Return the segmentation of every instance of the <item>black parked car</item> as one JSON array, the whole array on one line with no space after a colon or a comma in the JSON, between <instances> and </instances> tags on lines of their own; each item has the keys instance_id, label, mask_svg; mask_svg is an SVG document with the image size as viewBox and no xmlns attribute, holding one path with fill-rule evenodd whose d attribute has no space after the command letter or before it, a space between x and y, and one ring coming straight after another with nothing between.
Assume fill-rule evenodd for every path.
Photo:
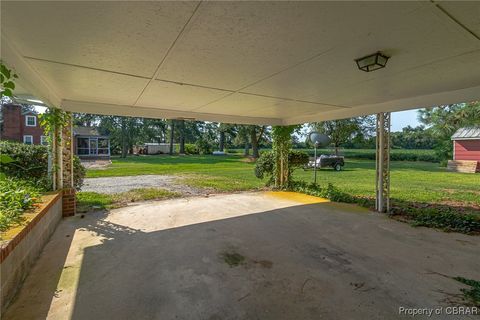
<instances>
[{"instance_id":1,"label":"black parked car","mask_svg":"<svg viewBox=\"0 0 480 320\"><path fill-rule=\"evenodd\" d=\"M343 170L342 169L344 165L344 157L342 156L328 155L320 155L317 159L316 164L317 162L317 168L321 168L330 167L337 171ZM304 168L305 170L312 169L313 169L315 165L315 161L314 160L310 161L309 161L308 165Z\"/></svg>"}]
</instances>

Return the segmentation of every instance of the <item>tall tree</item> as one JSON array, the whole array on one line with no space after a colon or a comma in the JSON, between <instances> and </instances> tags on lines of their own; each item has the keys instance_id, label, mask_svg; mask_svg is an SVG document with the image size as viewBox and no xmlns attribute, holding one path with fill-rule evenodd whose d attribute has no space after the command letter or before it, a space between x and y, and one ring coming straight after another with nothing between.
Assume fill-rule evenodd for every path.
<instances>
[{"instance_id":1,"label":"tall tree","mask_svg":"<svg viewBox=\"0 0 480 320\"><path fill-rule=\"evenodd\" d=\"M74 113L72 119L74 127L75 126L81 126L90 127L96 124L97 124L98 120L102 117L97 115L85 113Z\"/></svg>"},{"instance_id":2,"label":"tall tree","mask_svg":"<svg viewBox=\"0 0 480 320\"><path fill-rule=\"evenodd\" d=\"M181 154L185 154L185 119L184 121L183 119L178 121L178 130L177 130L179 133L179 153Z\"/></svg>"},{"instance_id":3,"label":"tall tree","mask_svg":"<svg viewBox=\"0 0 480 320\"><path fill-rule=\"evenodd\" d=\"M175 120L171 120L170 123L170 133L169 140L170 138L169 153L171 155L173 155L174 151L174 142L175 124Z\"/></svg>"},{"instance_id":4,"label":"tall tree","mask_svg":"<svg viewBox=\"0 0 480 320\"><path fill-rule=\"evenodd\" d=\"M128 151L128 137L127 120L125 117L121 117L121 137L122 149L121 156L122 158L126 158Z\"/></svg>"},{"instance_id":5,"label":"tall tree","mask_svg":"<svg viewBox=\"0 0 480 320\"><path fill-rule=\"evenodd\" d=\"M111 152L120 152L122 157L126 157L128 153L132 151L133 147L136 143L142 142L143 138L142 134L143 122L143 118L122 117L114 116L100 116L98 127L101 134L108 135L110 136Z\"/></svg>"},{"instance_id":6,"label":"tall tree","mask_svg":"<svg viewBox=\"0 0 480 320\"><path fill-rule=\"evenodd\" d=\"M437 144L435 148L437 154L445 163L447 159L452 159L453 148L450 138L457 129L468 126L480 126L480 102L478 101L468 103L454 104L437 106L432 108L422 109L418 111L420 121L431 129L435 138L437 139Z\"/></svg>"},{"instance_id":7,"label":"tall tree","mask_svg":"<svg viewBox=\"0 0 480 320\"><path fill-rule=\"evenodd\" d=\"M259 145L260 141L262 138L266 128L266 126L249 125L249 129L250 137L250 141L252 148L252 157L254 158L258 158L259 156Z\"/></svg>"},{"instance_id":8,"label":"tall tree","mask_svg":"<svg viewBox=\"0 0 480 320\"><path fill-rule=\"evenodd\" d=\"M236 130L236 126L232 124L221 123L218 125L219 139L219 151L224 151L228 136L229 137L235 136Z\"/></svg>"},{"instance_id":9,"label":"tall tree","mask_svg":"<svg viewBox=\"0 0 480 320\"><path fill-rule=\"evenodd\" d=\"M365 135L372 130L373 116L367 116L363 117L360 117L345 119L326 121L314 123L310 125L313 129L330 137L333 146L335 150L335 155L339 156L338 155L340 146L357 135Z\"/></svg>"},{"instance_id":10,"label":"tall tree","mask_svg":"<svg viewBox=\"0 0 480 320\"><path fill-rule=\"evenodd\" d=\"M250 144L249 130L249 126L247 125L236 125L236 133L237 133L234 139L234 143L237 145L242 145L244 148L244 156L249 156Z\"/></svg>"}]
</instances>

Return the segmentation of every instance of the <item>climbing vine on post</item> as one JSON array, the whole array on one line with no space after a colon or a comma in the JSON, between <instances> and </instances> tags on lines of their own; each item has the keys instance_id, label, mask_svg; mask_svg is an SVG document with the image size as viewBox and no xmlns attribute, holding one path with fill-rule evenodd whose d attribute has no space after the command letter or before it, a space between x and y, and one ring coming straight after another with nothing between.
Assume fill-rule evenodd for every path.
<instances>
[{"instance_id":1,"label":"climbing vine on post","mask_svg":"<svg viewBox=\"0 0 480 320\"><path fill-rule=\"evenodd\" d=\"M281 189L288 187L289 182L290 178L290 173L288 161L289 161L289 154L292 144L292 139L291 135L298 126L293 125L291 126L272 126L272 136L273 142L272 147L275 159L274 178L275 176L275 187Z\"/></svg>"},{"instance_id":2,"label":"climbing vine on post","mask_svg":"<svg viewBox=\"0 0 480 320\"><path fill-rule=\"evenodd\" d=\"M65 143L62 144L62 137L65 137L65 133L71 134L69 126L71 122L71 114L57 108L48 108L45 113L39 115L40 122L48 141L50 162L49 171L51 175L54 189L61 188L63 184L63 172L59 169L64 158L72 156L65 150L71 150L71 139L65 138ZM68 163L72 161L67 161L62 165L67 165L67 168L70 169L71 164ZM64 174L68 174L69 170L66 170Z\"/></svg>"},{"instance_id":3,"label":"climbing vine on post","mask_svg":"<svg viewBox=\"0 0 480 320\"><path fill-rule=\"evenodd\" d=\"M15 80L13 80L19 78L18 77L13 71L5 66L1 60L0 63L0 98L2 101L4 97L8 97L12 98L13 96L13 92L15 88Z\"/></svg>"},{"instance_id":4,"label":"climbing vine on post","mask_svg":"<svg viewBox=\"0 0 480 320\"><path fill-rule=\"evenodd\" d=\"M49 141L49 145L52 146L54 141L52 137L56 137L57 141L55 142L60 142L60 134L55 134L55 130L60 129L67 125L71 119L71 114L57 108L48 108L45 113L39 115L40 123L44 130L45 135L47 136Z\"/></svg>"}]
</instances>

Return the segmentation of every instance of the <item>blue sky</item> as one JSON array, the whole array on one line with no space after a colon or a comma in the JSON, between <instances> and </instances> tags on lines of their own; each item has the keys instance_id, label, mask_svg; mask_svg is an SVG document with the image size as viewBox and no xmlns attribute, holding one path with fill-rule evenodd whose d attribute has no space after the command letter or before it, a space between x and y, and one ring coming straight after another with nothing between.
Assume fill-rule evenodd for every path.
<instances>
[{"instance_id":1,"label":"blue sky","mask_svg":"<svg viewBox=\"0 0 480 320\"><path fill-rule=\"evenodd\" d=\"M401 129L409 125L413 127L414 127L421 124L417 119L417 110L419 109L413 109L415 110L410 110L392 113L391 118L391 132L400 131L403 130Z\"/></svg>"}]
</instances>

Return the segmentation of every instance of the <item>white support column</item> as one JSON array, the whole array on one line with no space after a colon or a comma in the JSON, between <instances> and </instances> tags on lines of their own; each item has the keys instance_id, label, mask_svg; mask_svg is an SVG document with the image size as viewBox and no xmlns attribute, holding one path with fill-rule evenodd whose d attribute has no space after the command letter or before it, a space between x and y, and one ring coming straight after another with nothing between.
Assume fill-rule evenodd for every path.
<instances>
[{"instance_id":1,"label":"white support column","mask_svg":"<svg viewBox=\"0 0 480 320\"><path fill-rule=\"evenodd\" d=\"M390 209L390 112L378 113L376 120L376 197L376 211L389 213Z\"/></svg>"}]
</instances>

